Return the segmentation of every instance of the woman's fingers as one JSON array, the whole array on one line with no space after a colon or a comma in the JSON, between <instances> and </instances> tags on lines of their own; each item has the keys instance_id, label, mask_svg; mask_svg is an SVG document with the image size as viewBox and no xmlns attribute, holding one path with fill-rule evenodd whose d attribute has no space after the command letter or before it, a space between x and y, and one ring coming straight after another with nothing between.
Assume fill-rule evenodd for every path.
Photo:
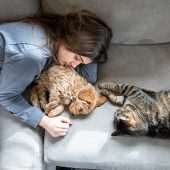
<instances>
[{"instance_id":1,"label":"woman's fingers","mask_svg":"<svg viewBox=\"0 0 170 170\"><path fill-rule=\"evenodd\" d=\"M53 137L57 137L66 135L69 129L71 122L69 119L61 116L57 116L59 117L49 118L49 119L46 124L45 128Z\"/></svg>"},{"instance_id":2,"label":"woman's fingers","mask_svg":"<svg viewBox=\"0 0 170 170\"><path fill-rule=\"evenodd\" d=\"M59 133L68 132L69 128L70 127L66 128L59 128L57 127L56 126L55 131Z\"/></svg>"},{"instance_id":3,"label":"woman's fingers","mask_svg":"<svg viewBox=\"0 0 170 170\"><path fill-rule=\"evenodd\" d=\"M64 132L62 133L58 133L58 136L64 136L68 133Z\"/></svg>"},{"instance_id":4,"label":"woman's fingers","mask_svg":"<svg viewBox=\"0 0 170 170\"><path fill-rule=\"evenodd\" d=\"M57 117L64 123L72 124L72 123L68 118L61 116Z\"/></svg>"}]
</instances>

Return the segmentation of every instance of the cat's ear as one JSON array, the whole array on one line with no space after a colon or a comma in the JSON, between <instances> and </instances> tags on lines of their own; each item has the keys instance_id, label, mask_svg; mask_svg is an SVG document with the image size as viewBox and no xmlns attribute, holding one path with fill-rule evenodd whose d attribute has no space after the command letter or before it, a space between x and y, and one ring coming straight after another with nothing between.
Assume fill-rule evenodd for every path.
<instances>
[{"instance_id":1,"label":"cat's ear","mask_svg":"<svg viewBox=\"0 0 170 170\"><path fill-rule=\"evenodd\" d=\"M117 118L118 119L125 123L129 125L134 125L132 126L136 125L136 122L133 118L123 114L122 115L118 115Z\"/></svg>"},{"instance_id":2,"label":"cat's ear","mask_svg":"<svg viewBox=\"0 0 170 170\"><path fill-rule=\"evenodd\" d=\"M118 120L122 120L124 122L129 122L130 120L131 119L127 116L123 114L119 115L117 117Z\"/></svg>"}]
</instances>

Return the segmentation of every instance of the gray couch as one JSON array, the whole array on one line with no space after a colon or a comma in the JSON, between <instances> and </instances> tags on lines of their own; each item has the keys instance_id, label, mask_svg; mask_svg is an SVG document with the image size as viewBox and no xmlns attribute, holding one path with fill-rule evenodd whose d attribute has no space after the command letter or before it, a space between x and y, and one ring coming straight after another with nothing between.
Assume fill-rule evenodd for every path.
<instances>
[{"instance_id":1,"label":"gray couch","mask_svg":"<svg viewBox=\"0 0 170 170\"><path fill-rule=\"evenodd\" d=\"M170 153L170 140L150 138L145 136L141 137L121 136L110 137L113 127L113 118L116 107L107 102L102 106L94 110L89 116L73 118L66 112L62 113L71 119L73 123L67 136L60 138L53 138L47 133L44 134L41 128L34 129L20 122L3 108L0 108L0 170L44 170L55 169L55 165L69 167L94 169L115 170L170 170L170 165L169 161ZM114 36L109 51L109 59L107 63L100 66L98 82L104 81L126 83L146 88L165 89L170 89L170 81L169 77L170 69L170 44L168 43L170 40L170 1L166 0L128 0L113 0L92 0L42 0L42 3L38 0L1 0L0 5L1 13L0 20L4 21L28 16L42 12L47 13L65 13L77 9L88 9L94 12L104 20L111 26L114 32Z\"/></svg>"}]
</instances>

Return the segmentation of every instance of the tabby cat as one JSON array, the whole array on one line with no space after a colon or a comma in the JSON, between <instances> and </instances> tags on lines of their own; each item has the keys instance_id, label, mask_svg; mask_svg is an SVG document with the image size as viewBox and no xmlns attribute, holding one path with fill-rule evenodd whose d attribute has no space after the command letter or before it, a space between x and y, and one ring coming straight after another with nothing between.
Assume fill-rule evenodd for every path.
<instances>
[{"instance_id":1,"label":"tabby cat","mask_svg":"<svg viewBox=\"0 0 170 170\"><path fill-rule=\"evenodd\" d=\"M101 93L107 97L110 101L119 106L119 107L116 111L114 118L114 131L111 136L117 135L121 133L136 135L145 135L162 137L167 138L165 137L170 137L170 91L157 91L144 89L130 85L122 84L118 84L106 82L101 82L98 86L100 87Z\"/></svg>"}]
</instances>

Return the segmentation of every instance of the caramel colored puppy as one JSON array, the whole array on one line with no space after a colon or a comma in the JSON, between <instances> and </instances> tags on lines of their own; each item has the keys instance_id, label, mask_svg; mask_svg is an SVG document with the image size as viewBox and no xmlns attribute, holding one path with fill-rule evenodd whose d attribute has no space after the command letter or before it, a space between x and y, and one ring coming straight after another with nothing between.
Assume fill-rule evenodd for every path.
<instances>
[{"instance_id":1,"label":"caramel colored puppy","mask_svg":"<svg viewBox=\"0 0 170 170\"><path fill-rule=\"evenodd\" d=\"M69 105L69 112L74 115L78 115L82 114L86 115L93 111L93 110L96 106L100 106L102 104L107 100L104 96L98 96L98 94L94 87L89 83L73 69L72 68L59 65L56 65L51 67L47 70L43 72L39 79L37 80L36 84L33 88L32 87L30 100L33 105L43 109L45 113L46 114L50 117L53 117L58 115L63 112L64 108L65 105ZM47 101L47 93L49 93L49 98Z\"/></svg>"}]
</instances>

